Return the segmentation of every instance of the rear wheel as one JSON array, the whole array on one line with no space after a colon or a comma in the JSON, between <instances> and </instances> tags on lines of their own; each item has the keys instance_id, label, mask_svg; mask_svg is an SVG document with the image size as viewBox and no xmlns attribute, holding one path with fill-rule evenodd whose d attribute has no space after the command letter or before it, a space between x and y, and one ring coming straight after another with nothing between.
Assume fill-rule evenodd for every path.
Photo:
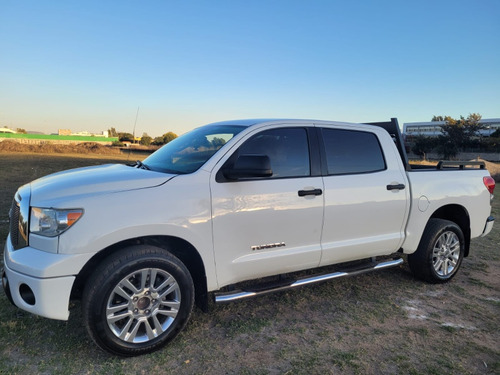
<instances>
[{"instance_id":1,"label":"rear wheel","mask_svg":"<svg viewBox=\"0 0 500 375\"><path fill-rule=\"evenodd\" d=\"M164 250L150 246L134 246L123 250L106 259L95 271L89 280L84 291L82 305L84 319L89 333L98 346L111 353L126 356L140 355L154 351L162 347L176 336L186 324L192 311L194 300L194 289L193 282L188 270L180 260Z\"/></svg>"},{"instance_id":2,"label":"rear wheel","mask_svg":"<svg viewBox=\"0 0 500 375\"><path fill-rule=\"evenodd\" d=\"M426 281L434 283L441 283L446 282L455 276L462 262L464 255L464 236L460 227L451 221L440 219L430 219L426 227L418 248L416 252L408 256L410 268L415 276Z\"/></svg>"}]
</instances>

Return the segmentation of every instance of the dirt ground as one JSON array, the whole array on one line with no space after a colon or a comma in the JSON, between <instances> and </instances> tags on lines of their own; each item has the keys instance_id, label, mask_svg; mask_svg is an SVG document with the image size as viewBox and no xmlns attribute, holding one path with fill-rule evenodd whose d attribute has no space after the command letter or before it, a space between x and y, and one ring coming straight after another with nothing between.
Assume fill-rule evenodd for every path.
<instances>
[{"instance_id":1,"label":"dirt ground","mask_svg":"<svg viewBox=\"0 0 500 375\"><path fill-rule=\"evenodd\" d=\"M329 282L224 305L214 306L208 314L195 309L189 325L169 346L155 353L137 358L123 359L110 356L96 348L85 333L78 301L73 305L69 322L55 321L37 317L11 306L4 295L0 292L0 373L11 374L146 374L150 373L183 374L500 374L500 227L497 223L490 235L472 241L470 256L464 260L461 270L450 283L439 285L428 284L417 280L412 276L406 264L397 268ZM18 186L41 175L67 168L112 161L83 158L0 153L0 247L8 231L7 213L13 196ZM500 217L500 197L494 197L493 216Z\"/></svg>"}]
</instances>

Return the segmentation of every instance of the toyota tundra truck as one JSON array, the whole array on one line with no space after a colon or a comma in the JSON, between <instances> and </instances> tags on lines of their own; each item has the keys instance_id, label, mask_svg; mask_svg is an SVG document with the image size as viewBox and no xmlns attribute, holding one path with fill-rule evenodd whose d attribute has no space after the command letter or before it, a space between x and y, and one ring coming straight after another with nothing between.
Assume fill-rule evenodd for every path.
<instances>
[{"instance_id":1,"label":"toyota tundra truck","mask_svg":"<svg viewBox=\"0 0 500 375\"><path fill-rule=\"evenodd\" d=\"M411 166L408 161L397 120L367 124L288 119L284 120L243 120L214 123L196 129L170 142L141 162L72 169L44 177L18 188L10 212L10 232L5 245L2 283L9 300L19 308L47 318L68 320L71 299L80 299L86 330L99 347L116 355L133 356L157 350L175 337L187 323L195 303L205 309L211 303L238 300L266 293L399 265L406 259L414 276L432 283L447 282L455 276L463 260L469 253L471 239L486 235L492 230L491 204L495 183L482 162L443 162L431 167Z\"/></svg>"}]
</instances>

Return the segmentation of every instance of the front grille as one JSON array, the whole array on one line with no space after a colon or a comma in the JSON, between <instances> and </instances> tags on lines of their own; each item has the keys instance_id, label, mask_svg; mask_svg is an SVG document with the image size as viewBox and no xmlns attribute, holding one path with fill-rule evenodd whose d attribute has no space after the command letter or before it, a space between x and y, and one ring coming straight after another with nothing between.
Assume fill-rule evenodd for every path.
<instances>
[{"instance_id":1,"label":"front grille","mask_svg":"<svg viewBox=\"0 0 500 375\"><path fill-rule=\"evenodd\" d=\"M31 194L30 193L30 185L24 185L19 189L14 198L11 208L9 218L10 216L10 229L11 241L14 251L28 246L29 216Z\"/></svg>"},{"instance_id":2,"label":"front grille","mask_svg":"<svg viewBox=\"0 0 500 375\"><path fill-rule=\"evenodd\" d=\"M19 247L19 219L20 207L16 200L17 199L13 199L9 217L10 221L10 236L12 245L14 249L18 249Z\"/></svg>"}]
</instances>

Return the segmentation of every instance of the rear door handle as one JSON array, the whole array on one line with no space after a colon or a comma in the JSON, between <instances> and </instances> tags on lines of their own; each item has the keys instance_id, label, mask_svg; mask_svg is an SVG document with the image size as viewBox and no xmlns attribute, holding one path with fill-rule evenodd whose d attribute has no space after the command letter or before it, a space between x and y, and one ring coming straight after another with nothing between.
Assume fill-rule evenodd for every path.
<instances>
[{"instance_id":1,"label":"rear door handle","mask_svg":"<svg viewBox=\"0 0 500 375\"><path fill-rule=\"evenodd\" d=\"M403 184L395 184L393 185L387 185L387 190L401 190L405 189L405 185Z\"/></svg>"},{"instance_id":2,"label":"rear door handle","mask_svg":"<svg viewBox=\"0 0 500 375\"><path fill-rule=\"evenodd\" d=\"M301 197L312 195L317 196L322 195L322 189L313 189L311 190L299 190L298 192L298 196Z\"/></svg>"}]
</instances>

